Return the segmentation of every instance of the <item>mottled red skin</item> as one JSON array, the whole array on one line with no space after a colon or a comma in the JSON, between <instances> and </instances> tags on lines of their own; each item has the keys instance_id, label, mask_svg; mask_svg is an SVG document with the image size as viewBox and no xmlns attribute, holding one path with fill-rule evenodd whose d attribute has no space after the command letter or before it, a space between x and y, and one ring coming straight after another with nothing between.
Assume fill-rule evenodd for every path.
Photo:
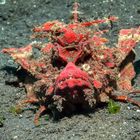
<instances>
[{"instance_id":1,"label":"mottled red skin","mask_svg":"<svg viewBox=\"0 0 140 140\"><path fill-rule=\"evenodd\" d=\"M79 104L84 107L88 106L92 107L101 102L108 102L110 98L121 101L130 102L136 105L140 106L140 103L128 97L128 93L135 93L131 84L132 79L135 77L135 73L134 69L133 62L135 55L133 50L136 44L136 43L140 41L140 28L124 29L120 30L119 36L118 43L115 47L108 47L107 43L109 40L101 36L109 30L101 30L96 26L99 24L113 22L118 18L113 16L105 19L94 20L89 22L79 22L77 13L78 3L75 2L74 5L73 16L74 18L72 23L66 24L62 22L57 21L47 22L40 27L36 27L32 30L36 33L31 37L36 38L36 37L49 39L49 42L45 44L36 43L34 44L32 43L25 47L19 49L15 48L3 49L2 52L8 54L24 69L38 80L33 83L24 84L27 90L27 99L20 102L19 106L21 106L27 103L38 103L40 107L39 110L35 116L34 124L38 124L38 119L42 112L48 109L49 105L47 104L54 104L59 111L70 109L73 110L75 105ZM35 59L33 56L33 47L37 48L41 55L39 58ZM90 28L89 26L93 26L95 28Z\"/></svg>"}]
</instances>

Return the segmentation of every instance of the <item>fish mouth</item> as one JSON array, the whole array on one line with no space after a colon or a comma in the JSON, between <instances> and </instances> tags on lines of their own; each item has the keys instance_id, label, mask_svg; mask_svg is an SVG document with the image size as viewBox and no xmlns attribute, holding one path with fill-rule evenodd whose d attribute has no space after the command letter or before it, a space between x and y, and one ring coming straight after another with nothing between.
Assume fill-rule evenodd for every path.
<instances>
[{"instance_id":1,"label":"fish mouth","mask_svg":"<svg viewBox=\"0 0 140 140\"><path fill-rule=\"evenodd\" d=\"M80 69L81 68L76 67L75 64L74 64L71 62L70 61L67 65L57 78L56 81L56 88L62 90L66 88L71 89L75 88L76 87L91 88L91 83L90 83L88 74Z\"/></svg>"}]
</instances>

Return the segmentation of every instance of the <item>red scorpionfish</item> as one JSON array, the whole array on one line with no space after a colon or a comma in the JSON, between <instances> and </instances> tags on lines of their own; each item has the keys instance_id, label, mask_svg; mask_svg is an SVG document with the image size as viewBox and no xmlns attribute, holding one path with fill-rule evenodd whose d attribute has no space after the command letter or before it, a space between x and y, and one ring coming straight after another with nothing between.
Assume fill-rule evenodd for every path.
<instances>
[{"instance_id":1,"label":"red scorpionfish","mask_svg":"<svg viewBox=\"0 0 140 140\"><path fill-rule=\"evenodd\" d=\"M41 114L52 106L53 104L58 111L74 111L78 104L82 108L88 108L86 107L94 108L98 104L102 102L108 103L110 98L112 99L125 102L129 102L138 106L140 106L140 102L136 101L128 96L131 93L140 93L140 91L134 91L131 83L133 78L135 77L135 73L133 63L135 56L134 48L140 40L140 27L136 28L126 29L121 29L118 36L118 43L112 47L108 45L109 40L103 37L104 34L108 32L108 30L100 30L99 27L100 24L108 24L111 22L115 22L118 18L114 16L107 18L95 20L87 22L78 22L78 9L79 3L75 2L73 8L73 20L68 24L61 22L57 20L47 22L38 27L36 27L32 30L35 32L32 37L42 39L46 38L46 43L39 43L41 42L32 43L22 48L7 48L2 50L2 52L8 54L25 70L36 79L34 82L29 83L25 83L25 87L27 91L27 99L21 101L17 106L22 106L28 103L35 103L39 105L39 110L36 114L34 120L35 124L38 124L38 120ZM40 55L37 57L34 56L34 50L36 48Z\"/></svg>"}]
</instances>

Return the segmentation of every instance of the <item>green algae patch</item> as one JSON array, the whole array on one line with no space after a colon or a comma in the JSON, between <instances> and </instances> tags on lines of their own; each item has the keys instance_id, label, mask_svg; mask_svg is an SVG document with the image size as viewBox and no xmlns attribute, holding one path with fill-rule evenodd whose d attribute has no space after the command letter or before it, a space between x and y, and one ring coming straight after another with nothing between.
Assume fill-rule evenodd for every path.
<instances>
[{"instance_id":1,"label":"green algae patch","mask_svg":"<svg viewBox=\"0 0 140 140\"><path fill-rule=\"evenodd\" d=\"M4 115L0 114L0 127L3 127L5 119Z\"/></svg>"},{"instance_id":2,"label":"green algae patch","mask_svg":"<svg viewBox=\"0 0 140 140\"><path fill-rule=\"evenodd\" d=\"M9 110L9 112L15 115L21 114L23 111L20 107L16 106L11 106Z\"/></svg>"},{"instance_id":3,"label":"green algae patch","mask_svg":"<svg viewBox=\"0 0 140 140\"><path fill-rule=\"evenodd\" d=\"M108 103L108 110L110 114L115 114L119 112L120 110L120 105L114 101L110 99Z\"/></svg>"}]
</instances>

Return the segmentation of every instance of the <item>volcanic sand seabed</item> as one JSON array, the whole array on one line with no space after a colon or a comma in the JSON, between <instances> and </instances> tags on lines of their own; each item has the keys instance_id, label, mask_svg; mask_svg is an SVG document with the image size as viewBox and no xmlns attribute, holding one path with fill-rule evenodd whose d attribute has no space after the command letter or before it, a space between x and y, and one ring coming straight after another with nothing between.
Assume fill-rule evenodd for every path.
<instances>
[{"instance_id":1,"label":"volcanic sand seabed","mask_svg":"<svg viewBox=\"0 0 140 140\"><path fill-rule=\"evenodd\" d=\"M1 115L4 115L5 119L3 127L0 127L0 139L3 140L48 140L90 140L94 139L99 140L140 140L140 108L139 108L128 103L120 103L121 109L119 113L113 115L108 113L107 107L99 108L96 110L87 114L82 113L73 115L70 117L64 117L59 122L54 122L50 118L47 122L45 119L46 115L42 116L40 120L41 125L38 127L34 127L33 120L34 112L30 110L25 111L21 114L17 116L9 112L9 108L15 105L18 100L25 98L25 92L24 88L20 88L16 86L8 85L5 84L5 81L13 81L17 79L16 72L17 65L13 61L10 57L2 54L0 54L0 111ZM31 34L31 30L34 25L38 25L46 21L58 19L62 21L68 22L73 1L71 0L33 0L29 1L25 0L6 0L6 2L4 5L0 5L0 50L4 48L13 47L20 47L26 45L32 41L28 38ZM119 22L113 24L113 28L111 31L110 38L113 42L117 37L118 30L124 28L138 27L140 24L140 0L99 0L101 1L93 0L78 0L81 5L79 10L84 13L80 16L82 20L90 20L98 18L106 17L110 15L114 15L119 17ZM140 77L139 72L140 64L138 60L140 59L140 49L138 44L136 50L137 55L136 60L135 67L137 71L137 75L135 79L135 87L140 88ZM137 96L137 99L140 100L140 97Z\"/></svg>"}]
</instances>

